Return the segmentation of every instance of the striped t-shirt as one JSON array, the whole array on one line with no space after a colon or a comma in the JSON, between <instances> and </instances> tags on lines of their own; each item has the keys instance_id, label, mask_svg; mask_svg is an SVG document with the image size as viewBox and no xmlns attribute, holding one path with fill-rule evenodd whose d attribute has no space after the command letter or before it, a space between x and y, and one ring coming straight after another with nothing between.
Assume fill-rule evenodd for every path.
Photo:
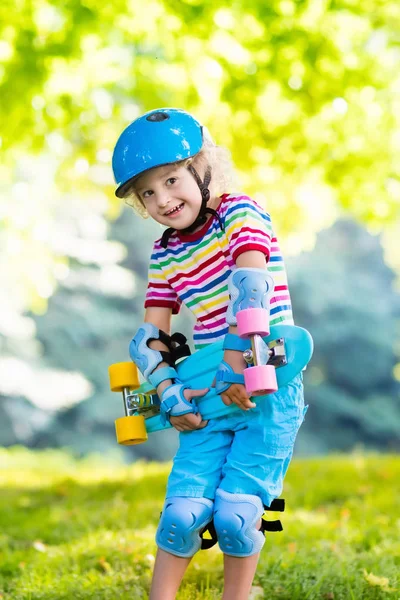
<instances>
[{"instance_id":1,"label":"striped t-shirt","mask_svg":"<svg viewBox=\"0 0 400 600\"><path fill-rule=\"evenodd\" d=\"M241 253L249 251L261 251L265 256L268 270L275 283L274 292L270 302L270 325L281 323L293 324L293 317L285 267L277 239L274 233L270 216L253 200L247 196L239 194L226 194L221 197L221 201L217 210L226 231L222 231L216 217L212 216L201 229L194 233L185 235L176 230L170 238L166 250L161 245L161 238L155 241L149 267L149 279L145 302L145 307L169 307L174 315L178 313L182 302L189 308L196 318L193 334L195 349L200 349L222 338L228 331L226 320L226 313L229 300L227 279L235 267L235 261Z\"/></svg>"}]
</instances>

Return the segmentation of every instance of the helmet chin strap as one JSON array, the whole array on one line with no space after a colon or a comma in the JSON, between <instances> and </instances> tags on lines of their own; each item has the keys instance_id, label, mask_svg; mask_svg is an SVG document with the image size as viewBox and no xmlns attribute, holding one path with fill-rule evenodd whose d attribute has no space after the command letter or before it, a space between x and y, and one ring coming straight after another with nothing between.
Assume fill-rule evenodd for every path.
<instances>
[{"instance_id":1,"label":"helmet chin strap","mask_svg":"<svg viewBox=\"0 0 400 600\"><path fill-rule=\"evenodd\" d=\"M197 183L201 193L202 201L199 212L194 222L185 229L181 230L183 234L187 234L191 233L200 226L202 226L207 220L207 214L212 214L217 218L222 231L224 231L224 227L221 219L215 210L207 206L207 202L209 201L210 197L209 185L211 180L211 167L207 166L203 182L193 166L189 164L188 169L191 172ZM164 231L161 240L162 247L166 248L168 244L169 238L177 230L173 228L169 228Z\"/></svg>"}]
</instances>

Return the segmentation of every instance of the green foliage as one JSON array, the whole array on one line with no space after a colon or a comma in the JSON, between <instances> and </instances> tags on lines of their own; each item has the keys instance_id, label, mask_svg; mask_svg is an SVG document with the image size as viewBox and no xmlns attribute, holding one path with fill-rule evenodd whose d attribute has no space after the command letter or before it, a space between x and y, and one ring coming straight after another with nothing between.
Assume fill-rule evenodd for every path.
<instances>
[{"instance_id":1,"label":"green foliage","mask_svg":"<svg viewBox=\"0 0 400 600\"><path fill-rule=\"evenodd\" d=\"M118 239L119 221L109 235L127 246L126 268L136 275L137 289L131 296L105 291L104 281L119 277L106 267L118 264L103 234L105 218L115 219L122 207L113 197L110 160L114 142L124 126L144 110L173 104L191 110L207 125L218 143L228 146L239 169L243 189L267 205L290 254L313 245L314 234L344 210L375 228L392 224L392 261L399 247L396 229L400 197L398 34L400 6L396 0L338 0L326 2L284 0L231 2L152 0L148 2L121 0L112 3L42 0L5 0L0 7L0 110L3 159L0 165L0 245L7 249L0 268L5 293L0 305L0 343L2 353L39 368L42 354L48 366L84 372L95 392L87 402L55 417L27 406L22 393L0 396L0 438L8 444L23 440L28 443L69 445L81 452L113 444L112 419L120 414L107 389L106 366L125 355L125 347L140 315L148 252L141 221L127 218L123 235ZM394 353L387 342L396 317L391 308L385 322L381 301L367 283L361 290L380 305L385 336L378 340L374 334L381 326L372 310L356 311L347 297L343 308L352 324L354 353L360 358L350 376L346 358L338 349L340 308L322 306L330 294L321 294L328 270L311 263L323 254L320 246L302 274L316 284L308 298L311 312L299 312L299 323L309 325L318 343L313 382L320 380L315 404L336 407L340 434L331 427L322 447L343 447L368 435L379 448L391 437L398 414L398 392L393 380ZM37 318L39 341L35 340L34 323L20 317L28 307L38 314L45 313L49 297L51 301L47 320ZM370 255L353 266L361 278L371 271ZM156 459L165 449L153 440L147 445ZM329 262L332 275L354 276ZM318 408L307 417L307 424L324 417ZM300 307L304 301L294 288L293 299ZM368 398L360 388L372 386Z\"/></svg>"},{"instance_id":2,"label":"green foliage","mask_svg":"<svg viewBox=\"0 0 400 600\"><path fill-rule=\"evenodd\" d=\"M98 455L78 462L62 452L30 452L17 447L0 453L2 468L0 506L0 594L2 600L141 599L147 598L155 552L154 536L162 504L169 464L141 463L126 467ZM328 459L292 461L284 491L287 507L282 517L284 530L281 534L268 534L254 583L254 591L261 591L272 600L362 599L369 600L397 597L399 589L399 541L395 526L399 493L400 466L398 457L354 454L346 457L332 456ZM222 559L218 548L198 553L193 560L177 598L181 600L218 600L222 586Z\"/></svg>"},{"instance_id":3,"label":"green foliage","mask_svg":"<svg viewBox=\"0 0 400 600\"><path fill-rule=\"evenodd\" d=\"M60 260L54 242L37 235L39 224L45 219L49 228L62 219L58 205L76 195L87 204L90 197L108 201L115 214L120 208L113 197L110 161L113 146L122 128L144 110L167 105L182 106L195 112L207 125L218 143L228 146L239 169L242 187L251 195L267 199L282 233L309 243L310 236L344 210L377 227L394 222L399 218L400 175L397 157L399 146L398 28L400 9L397 1L369 0L363 3L346 0L327 2L282 0L237 2L198 0L176 3L169 0L152 0L151 4L121 0L111 3L41 0L18 0L18 11L9 0L0 6L0 112L4 158L1 167L4 204L4 224L11 237L47 265L47 277L55 284L54 267ZM23 270L30 302L43 309L38 298L47 299L36 272L29 286L30 273L17 262L17 267ZM16 216L14 203L9 204L9 185L18 208L26 214L22 224ZM40 175L36 155L49 167ZM39 216L28 209L33 203L41 208Z\"/></svg>"}]
</instances>

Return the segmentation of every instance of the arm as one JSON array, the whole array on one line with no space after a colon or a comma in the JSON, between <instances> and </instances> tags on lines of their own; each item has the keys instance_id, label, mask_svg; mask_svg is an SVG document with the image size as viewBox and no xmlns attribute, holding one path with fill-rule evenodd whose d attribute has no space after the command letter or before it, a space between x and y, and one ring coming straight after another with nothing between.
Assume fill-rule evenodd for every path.
<instances>
[{"instance_id":1,"label":"arm","mask_svg":"<svg viewBox=\"0 0 400 600\"><path fill-rule=\"evenodd\" d=\"M150 323L166 333L170 336L172 309L164 307L148 307L145 312L144 322ZM204 427L208 422L203 421L200 414L189 413L176 417L170 416L170 423L179 431L187 431ZM184 394L187 401L190 402L192 398L204 395L208 389L200 390L195 390L185 389ZM172 379L161 381L157 388L157 394L162 400L162 394L164 390L173 384ZM152 340L149 345L150 349L168 351L168 347L159 340ZM162 362L158 365L156 370L168 366L166 362Z\"/></svg>"},{"instance_id":2,"label":"arm","mask_svg":"<svg viewBox=\"0 0 400 600\"><path fill-rule=\"evenodd\" d=\"M266 256L262 252L254 251L249 251L243 253L238 256L235 264L237 268L244 268L248 267L253 268L266 268ZM237 326L229 326L229 333L237 334ZM225 351L228 352L235 352L233 351ZM243 362L245 365L244 360L243 358Z\"/></svg>"},{"instance_id":3,"label":"arm","mask_svg":"<svg viewBox=\"0 0 400 600\"><path fill-rule=\"evenodd\" d=\"M164 307L148 307L145 312L144 322L153 324L154 325L169 335L170 335L171 323L172 309ZM159 340L154 340L149 343L150 349L168 351L168 347ZM162 391L167 387L172 384L172 380L164 380L157 388L158 395L161 396ZM167 363L163 362L158 365L157 369L168 366Z\"/></svg>"},{"instance_id":4,"label":"arm","mask_svg":"<svg viewBox=\"0 0 400 600\"><path fill-rule=\"evenodd\" d=\"M241 407L242 409L247 410L256 406L250 399L247 394L244 385L235 383L230 386L221 396L222 401L227 405L234 403ZM236 260L236 268L257 268L266 269L266 256L262 252L256 251L248 251L239 255ZM246 363L241 352L233 350L225 350L223 360L229 364L233 369L235 373L242 373L246 367ZM237 335L237 327L230 325L229 332Z\"/></svg>"},{"instance_id":5,"label":"arm","mask_svg":"<svg viewBox=\"0 0 400 600\"><path fill-rule=\"evenodd\" d=\"M244 268L248 267L253 268L266 268L266 259L265 255L261 252L255 251L249 251L241 254L237 257L236 264L236 268ZM233 333L237 335L237 326L229 326L229 333ZM236 355L239 354L234 351L224 351L231 354ZM243 358L242 359L243 367L246 364Z\"/></svg>"}]
</instances>

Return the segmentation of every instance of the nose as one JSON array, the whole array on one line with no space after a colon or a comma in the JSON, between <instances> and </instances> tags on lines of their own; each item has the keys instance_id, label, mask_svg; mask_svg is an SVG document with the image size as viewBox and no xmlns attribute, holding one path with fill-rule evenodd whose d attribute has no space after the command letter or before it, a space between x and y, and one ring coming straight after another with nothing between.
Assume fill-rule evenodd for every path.
<instances>
[{"instance_id":1,"label":"nose","mask_svg":"<svg viewBox=\"0 0 400 600\"><path fill-rule=\"evenodd\" d=\"M161 208L163 208L167 206L169 202L170 198L168 191L161 191L163 192L158 192L156 197L157 205Z\"/></svg>"}]
</instances>

